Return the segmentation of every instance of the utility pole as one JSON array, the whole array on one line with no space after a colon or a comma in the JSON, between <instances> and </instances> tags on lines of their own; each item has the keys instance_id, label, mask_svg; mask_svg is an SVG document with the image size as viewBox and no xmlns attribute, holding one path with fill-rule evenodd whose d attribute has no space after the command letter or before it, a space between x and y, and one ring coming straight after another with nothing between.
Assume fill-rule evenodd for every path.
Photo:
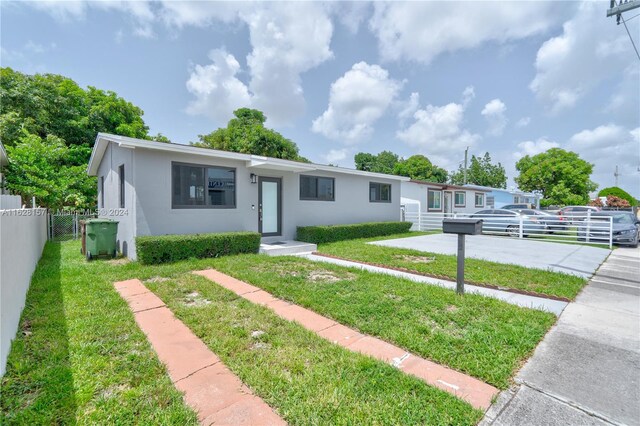
<instances>
[{"instance_id":1,"label":"utility pole","mask_svg":"<svg viewBox=\"0 0 640 426\"><path fill-rule=\"evenodd\" d=\"M619 26L621 21L623 23L632 45L639 60L640 60L640 53L637 48L626 23L623 13L640 7L640 0L618 0L618 4L616 4L616 0L610 0L610 6L606 14L607 17L616 16L616 20Z\"/></svg>"},{"instance_id":2,"label":"utility pole","mask_svg":"<svg viewBox=\"0 0 640 426\"><path fill-rule=\"evenodd\" d=\"M468 157L468 151L469 147L466 147L465 151L464 160L464 166L463 181L463 185L466 185L467 181L467 175Z\"/></svg>"},{"instance_id":3,"label":"utility pole","mask_svg":"<svg viewBox=\"0 0 640 426\"><path fill-rule=\"evenodd\" d=\"M618 187L618 179L619 175L618 170L618 166L616 165L614 174L615 180L615 186Z\"/></svg>"}]
</instances>

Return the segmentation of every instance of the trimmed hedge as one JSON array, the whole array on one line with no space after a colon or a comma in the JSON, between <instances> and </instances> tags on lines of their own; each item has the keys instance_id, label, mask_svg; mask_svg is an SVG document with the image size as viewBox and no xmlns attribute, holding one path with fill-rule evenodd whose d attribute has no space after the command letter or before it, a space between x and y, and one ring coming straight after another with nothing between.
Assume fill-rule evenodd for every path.
<instances>
[{"instance_id":1,"label":"trimmed hedge","mask_svg":"<svg viewBox=\"0 0 640 426\"><path fill-rule=\"evenodd\" d=\"M374 237L394 234L408 232L412 225L412 222L374 222L366 223L341 225L313 226L297 227L297 240L316 244L333 242L353 239Z\"/></svg>"},{"instance_id":2,"label":"trimmed hedge","mask_svg":"<svg viewBox=\"0 0 640 426\"><path fill-rule=\"evenodd\" d=\"M229 232L227 233L193 234L153 236L142 236L136 238L136 248L138 260L144 264L154 264L170 262L192 258L210 258L243 253L258 253L261 237L259 233L251 232Z\"/></svg>"}]
</instances>

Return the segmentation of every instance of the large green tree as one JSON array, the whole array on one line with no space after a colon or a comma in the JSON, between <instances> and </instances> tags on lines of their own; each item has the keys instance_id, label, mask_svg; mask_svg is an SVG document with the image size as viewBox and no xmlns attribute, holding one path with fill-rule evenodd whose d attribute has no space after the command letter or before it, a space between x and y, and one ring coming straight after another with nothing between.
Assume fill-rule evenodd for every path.
<instances>
[{"instance_id":1,"label":"large green tree","mask_svg":"<svg viewBox=\"0 0 640 426\"><path fill-rule=\"evenodd\" d=\"M443 183L447 182L448 174L446 170L432 164L428 158L422 155L414 155L404 160L399 161L395 166L393 170L393 174L397 175L410 177L412 179L439 183Z\"/></svg>"},{"instance_id":2,"label":"large green tree","mask_svg":"<svg viewBox=\"0 0 640 426\"><path fill-rule=\"evenodd\" d=\"M307 162L308 160L300 156L298 146L293 142L274 130L264 127L266 116L261 111L247 108L241 108L233 112L235 117L229 121L226 128L220 128L206 135L199 135L199 141L192 145L227 151L252 154L284 159Z\"/></svg>"},{"instance_id":3,"label":"large green tree","mask_svg":"<svg viewBox=\"0 0 640 426\"><path fill-rule=\"evenodd\" d=\"M541 205L545 206L554 205L585 205L589 200L589 193L595 190L597 186L590 178L593 171L593 165L582 159L576 153L557 148L552 148L545 152L532 156L525 156L516 163L516 169L519 173L515 180L521 190L528 191L538 191L542 193Z\"/></svg>"},{"instance_id":4,"label":"large green tree","mask_svg":"<svg viewBox=\"0 0 640 426\"><path fill-rule=\"evenodd\" d=\"M619 199L627 200L631 206L637 205L637 200L630 194L622 189L618 187L607 187L599 191L598 197L606 197L612 195L621 198Z\"/></svg>"},{"instance_id":5,"label":"large green tree","mask_svg":"<svg viewBox=\"0 0 640 426\"><path fill-rule=\"evenodd\" d=\"M428 158L422 155L414 155L406 159L400 157L396 154L390 151L383 151L376 155L363 152L357 153L354 158L356 169L366 171L404 176L414 179L442 183L447 181L448 174L446 170L437 166L432 164Z\"/></svg>"},{"instance_id":6,"label":"large green tree","mask_svg":"<svg viewBox=\"0 0 640 426\"><path fill-rule=\"evenodd\" d=\"M82 208L89 206L95 198L96 187L95 179L86 174L86 164L79 164L87 155L87 148L82 145L73 145L67 146L62 139L49 134L45 139L25 131L22 137L14 144L7 147L7 151L10 161L5 172L7 181L11 189L22 196L25 202L35 196L39 204L54 209L58 209L68 206Z\"/></svg>"},{"instance_id":7,"label":"large green tree","mask_svg":"<svg viewBox=\"0 0 640 426\"><path fill-rule=\"evenodd\" d=\"M477 157L473 154L467 171L466 183L464 177L464 169L462 164L457 171L451 175L451 182L457 185L470 184L498 188L506 188L507 178L505 170L501 163L493 164L490 154L487 152L481 157Z\"/></svg>"},{"instance_id":8,"label":"large green tree","mask_svg":"<svg viewBox=\"0 0 640 426\"><path fill-rule=\"evenodd\" d=\"M96 206L96 180L86 176L86 167L97 133L104 132L133 137L149 139L147 127L142 119L143 111L111 91L105 91L92 87L84 89L67 77L51 74L26 75L10 68L0 68L0 137L7 150L12 164L6 174L6 185L8 189L23 196L25 202L35 195L38 203L46 207L69 207L90 208ZM56 190L59 194L53 195Z\"/></svg>"}]
</instances>

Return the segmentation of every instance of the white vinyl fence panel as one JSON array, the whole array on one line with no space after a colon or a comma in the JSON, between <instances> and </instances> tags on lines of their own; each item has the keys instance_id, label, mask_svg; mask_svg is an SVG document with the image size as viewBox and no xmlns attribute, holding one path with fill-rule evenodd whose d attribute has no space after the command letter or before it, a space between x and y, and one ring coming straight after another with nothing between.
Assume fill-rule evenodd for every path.
<instances>
[{"instance_id":1,"label":"white vinyl fence panel","mask_svg":"<svg viewBox=\"0 0 640 426\"><path fill-rule=\"evenodd\" d=\"M0 194L0 210L16 209L20 209L22 206L22 201L20 196L14 195Z\"/></svg>"},{"instance_id":2,"label":"white vinyl fence panel","mask_svg":"<svg viewBox=\"0 0 640 426\"><path fill-rule=\"evenodd\" d=\"M528 216L494 215L480 216L476 214L406 211L402 210L404 221L412 222L411 231L442 231L443 220L447 218L464 218L477 217L483 219L483 234L521 238L542 238L546 241L555 242L569 242L605 245L612 249L613 241L613 225L612 218L603 216L593 217L589 214L566 217L556 215L546 216Z\"/></svg>"},{"instance_id":3,"label":"white vinyl fence panel","mask_svg":"<svg viewBox=\"0 0 640 426\"><path fill-rule=\"evenodd\" d=\"M0 376L4 375L7 357L13 340L19 327L20 316L24 306L32 275L41 256L44 245L47 239L47 209L16 209L14 210L0 210L0 327Z\"/></svg>"}]
</instances>

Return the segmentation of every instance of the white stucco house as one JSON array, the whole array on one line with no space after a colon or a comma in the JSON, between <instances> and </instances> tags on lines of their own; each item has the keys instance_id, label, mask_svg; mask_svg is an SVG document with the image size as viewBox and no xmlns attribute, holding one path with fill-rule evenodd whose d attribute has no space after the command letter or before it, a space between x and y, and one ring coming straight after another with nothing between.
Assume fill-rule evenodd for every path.
<instances>
[{"instance_id":1,"label":"white stucco house","mask_svg":"<svg viewBox=\"0 0 640 426\"><path fill-rule=\"evenodd\" d=\"M466 188L477 190L487 191L486 200L486 208L499 209L506 205L513 204L529 204L532 208L536 209L540 208L540 200L543 196L541 194L521 191L515 188L507 189L489 187L473 185L465 185Z\"/></svg>"},{"instance_id":2,"label":"white stucco house","mask_svg":"<svg viewBox=\"0 0 640 426\"><path fill-rule=\"evenodd\" d=\"M101 133L97 136L87 170L88 174L98 178L98 205L100 216L119 220L118 243L121 252L132 259L136 259L135 236L243 231L259 231L266 243L295 239L297 226L340 224L400 220L400 184L408 178L330 166L285 160L178 144L162 143Z\"/></svg>"},{"instance_id":3,"label":"white stucco house","mask_svg":"<svg viewBox=\"0 0 640 426\"><path fill-rule=\"evenodd\" d=\"M437 213L473 213L486 207L486 195L489 191L486 188L470 187L413 180L401 181L401 201L405 208L408 212Z\"/></svg>"}]
</instances>

